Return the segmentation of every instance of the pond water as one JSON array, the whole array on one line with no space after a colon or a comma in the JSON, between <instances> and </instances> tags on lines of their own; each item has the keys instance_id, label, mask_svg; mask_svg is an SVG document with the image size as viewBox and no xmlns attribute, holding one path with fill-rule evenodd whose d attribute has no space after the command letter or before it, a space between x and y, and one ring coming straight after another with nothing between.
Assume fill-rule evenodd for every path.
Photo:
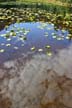
<instances>
[{"instance_id":1,"label":"pond water","mask_svg":"<svg viewBox=\"0 0 72 108\"><path fill-rule=\"evenodd\" d=\"M53 108L53 104L55 108L66 108L71 108L72 104L72 85L72 55L72 14L64 11L68 11L60 7L54 8L51 5L51 8L47 6L47 10L42 10L38 8L8 8L0 8L0 108L37 108L46 108L44 107L49 108L47 107ZM55 104L55 100L60 100L58 101Z\"/></svg>"},{"instance_id":2,"label":"pond water","mask_svg":"<svg viewBox=\"0 0 72 108\"><path fill-rule=\"evenodd\" d=\"M42 53L49 55L47 56L53 56L51 55L55 54L61 49L68 47L72 41L72 14L67 12L67 11L63 13L56 12L56 11L52 13L52 12L45 10L44 10L37 8L38 9L34 8L0 8L0 64L8 60L14 59L20 57L24 54L27 56L28 56L39 53L39 54L43 54Z\"/></svg>"},{"instance_id":3,"label":"pond water","mask_svg":"<svg viewBox=\"0 0 72 108\"><path fill-rule=\"evenodd\" d=\"M38 53L40 54L44 53L48 55L49 56L53 56L51 55L55 54L61 49L68 47L72 41L69 39L68 34L69 36L69 31L67 30L59 29L55 29L55 27L53 23L43 22L23 22L21 23L16 23L12 24L6 28L2 29L0 32L0 63L4 62L4 61L17 58L21 56L22 56L22 54L28 55L29 54L34 54Z\"/></svg>"}]
</instances>

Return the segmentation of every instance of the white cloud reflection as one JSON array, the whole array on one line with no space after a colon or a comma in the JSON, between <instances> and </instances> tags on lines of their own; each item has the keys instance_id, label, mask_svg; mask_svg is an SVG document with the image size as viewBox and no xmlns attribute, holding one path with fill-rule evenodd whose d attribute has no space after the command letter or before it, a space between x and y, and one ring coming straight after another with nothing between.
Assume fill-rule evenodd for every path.
<instances>
[{"instance_id":1,"label":"white cloud reflection","mask_svg":"<svg viewBox=\"0 0 72 108\"><path fill-rule=\"evenodd\" d=\"M43 54L44 55L36 55L30 60L25 62L23 57L18 60L5 62L4 65L4 69L0 69L0 75L2 75L0 84L1 92L3 95L4 93L3 98L8 97L11 99L12 103L12 104L11 108L72 108L72 45L70 45L70 47L66 49L61 50L58 54L53 57L49 57Z\"/></svg>"}]
</instances>

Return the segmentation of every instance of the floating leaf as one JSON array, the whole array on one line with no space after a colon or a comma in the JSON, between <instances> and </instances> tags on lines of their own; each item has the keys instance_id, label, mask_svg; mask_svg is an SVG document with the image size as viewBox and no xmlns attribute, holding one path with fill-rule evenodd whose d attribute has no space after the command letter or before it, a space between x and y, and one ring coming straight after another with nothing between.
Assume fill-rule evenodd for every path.
<instances>
[{"instance_id":1,"label":"floating leaf","mask_svg":"<svg viewBox=\"0 0 72 108\"><path fill-rule=\"evenodd\" d=\"M66 38L66 39L70 39L68 35Z\"/></svg>"},{"instance_id":2,"label":"floating leaf","mask_svg":"<svg viewBox=\"0 0 72 108\"><path fill-rule=\"evenodd\" d=\"M48 48L52 48L51 47L50 45L48 45L44 47Z\"/></svg>"},{"instance_id":3,"label":"floating leaf","mask_svg":"<svg viewBox=\"0 0 72 108\"><path fill-rule=\"evenodd\" d=\"M56 36L52 36L54 39L58 37Z\"/></svg>"},{"instance_id":4,"label":"floating leaf","mask_svg":"<svg viewBox=\"0 0 72 108\"><path fill-rule=\"evenodd\" d=\"M7 38L11 37L10 36L10 34L8 33L4 36Z\"/></svg>"},{"instance_id":5,"label":"floating leaf","mask_svg":"<svg viewBox=\"0 0 72 108\"><path fill-rule=\"evenodd\" d=\"M7 47L10 47L12 45L10 44L6 44Z\"/></svg>"},{"instance_id":6,"label":"floating leaf","mask_svg":"<svg viewBox=\"0 0 72 108\"><path fill-rule=\"evenodd\" d=\"M25 36L24 35L23 40L27 40L27 37Z\"/></svg>"},{"instance_id":7,"label":"floating leaf","mask_svg":"<svg viewBox=\"0 0 72 108\"><path fill-rule=\"evenodd\" d=\"M17 50L19 48L16 46L13 48Z\"/></svg>"},{"instance_id":8,"label":"floating leaf","mask_svg":"<svg viewBox=\"0 0 72 108\"><path fill-rule=\"evenodd\" d=\"M5 50L4 49L0 49L0 53L3 53Z\"/></svg>"},{"instance_id":9,"label":"floating leaf","mask_svg":"<svg viewBox=\"0 0 72 108\"><path fill-rule=\"evenodd\" d=\"M63 28L62 32L65 33L66 32Z\"/></svg>"},{"instance_id":10,"label":"floating leaf","mask_svg":"<svg viewBox=\"0 0 72 108\"><path fill-rule=\"evenodd\" d=\"M54 26L53 22L51 25Z\"/></svg>"},{"instance_id":11,"label":"floating leaf","mask_svg":"<svg viewBox=\"0 0 72 108\"><path fill-rule=\"evenodd\" d=\"M7 36L6 35L6 34L2 34L1 37Z\"/></svg>"},{"instance_id":12,"label":"floating leaf","mask_svg":"<svg viewBox=\"0 0 72 108\"><path fill-rule=\"evenodd\" d=\"M47 54L48 56L52 56L52 53L51 52L47 52Z\"/></svg>"},{"instance_id":13,"label":"floating leaf","mask_svg":"<svg viewBox=\"0 0 72 108\"><path fill-rule=\"evenodd\" d=\"M10 41L11 39L12 38L7 38L7 41Z\"/></svg>"},{"instance_id":14,"label":"floating leaf","mask_svg":"<svg viewBox=\"0 0 72 108\"><path fill-rule=\"evenodd\" d=\"M52 28L47 28L47 30L50 30L54 28Z\"/></svg>"},{"instance_id":15,"label":"floating leaf","mask_svg":"<svg viewBox=\"0 0 72 108\"><path fill-rule=\"evenodd\" d=\"M14 30L9 31L12 32L14 33Z\"/></svg>"},{"instance_id":16,"label":"floating leaf","mask_svg":"<svg viewBox=\"0 0 72 108\"><path fill-rule=\"evenodd\" d=\"M48 37L48 34L43 35L46 37Z\"/></svg>"},{"instance_id":17,"label":"floating leaf","mask_svg":"<svg viewBox=\"0 0 72 108\"><path fill-rule=\"evenodd\" d=\"M57 40L62 40L62 38L60 37L58 37Z\"/></svg>"},{"instance_id":18,"label":"floating leaf","mask_svg":"<svg viewBox=\"0 0 72 108\"><path fill-rule=\"evenodd\" d=\"M50 33L54 36L57 34L55 33Z\"/></svg>"},{"instance_id":19,"label":"floating leaf","mask_svg":"<svg viewBox=\"0 0 72 108\"><path fill-rule=\"evenodd\" d=\"M35 49L35 47L32 47L31 50L34 51Z\"/></svg>"},{"instance_id":20,"label":"floating leaf","mask_svg":"<svg viewBox=\"0 0 72 108\"><path fill-rule=\"evenodd\" d=\"M42 49L38 49L39 52L42 52L44 50Z\"/></svg>"}]
</instances>

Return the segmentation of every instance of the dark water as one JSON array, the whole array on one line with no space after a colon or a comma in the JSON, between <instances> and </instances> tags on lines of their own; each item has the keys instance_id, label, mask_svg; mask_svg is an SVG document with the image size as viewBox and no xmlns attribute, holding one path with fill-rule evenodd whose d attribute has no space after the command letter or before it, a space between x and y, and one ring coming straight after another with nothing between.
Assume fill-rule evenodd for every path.
<instances>
[{"instance_id":1,"label":"dark water","mask_svg":"<svg viewBox=\"0 0 72 108\"><path fill-rule=\"evenodd\" d=\"M24 55L30 54L43 53L47 54L47 52L50 52L53 56L53 54L58 52L61 49L65 48L69 46L71 42L68 37L69 32L66 30L61 30L59 29L55 30L54 25L54 24L45 23L39 22L29 22L31 23L27 22L29 23L16 23L11 25L6 29L1 30L0 33L0 63L4 62L4 61L17 58L21 56L23 55L21 54L26 54ZM12 31L13 32L15 36L12 35ZM10 36L8 37L7 38L7 33Z\"/></svg>"}]
</instances>

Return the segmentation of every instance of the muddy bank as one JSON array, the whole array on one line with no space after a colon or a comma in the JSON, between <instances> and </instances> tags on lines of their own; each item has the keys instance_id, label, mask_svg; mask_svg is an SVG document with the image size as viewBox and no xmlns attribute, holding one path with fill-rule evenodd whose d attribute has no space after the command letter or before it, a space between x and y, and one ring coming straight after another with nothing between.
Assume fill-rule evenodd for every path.
<instances>
[{"instance_id":1,"label":"muddy bank","mask_svg":"<svg viewBox=\"0 0 72 108\"><path fill-rule=\"evenodd\" d=\"M52 57L49 57L45 55L35 55L31 60L24 62L24 58L19 58L21 59L6 62L3 64L3 68L0 68L0 108L72 108L72 44L69 48L62 50L56 55Z\"/></svg>"}]
</instances>

